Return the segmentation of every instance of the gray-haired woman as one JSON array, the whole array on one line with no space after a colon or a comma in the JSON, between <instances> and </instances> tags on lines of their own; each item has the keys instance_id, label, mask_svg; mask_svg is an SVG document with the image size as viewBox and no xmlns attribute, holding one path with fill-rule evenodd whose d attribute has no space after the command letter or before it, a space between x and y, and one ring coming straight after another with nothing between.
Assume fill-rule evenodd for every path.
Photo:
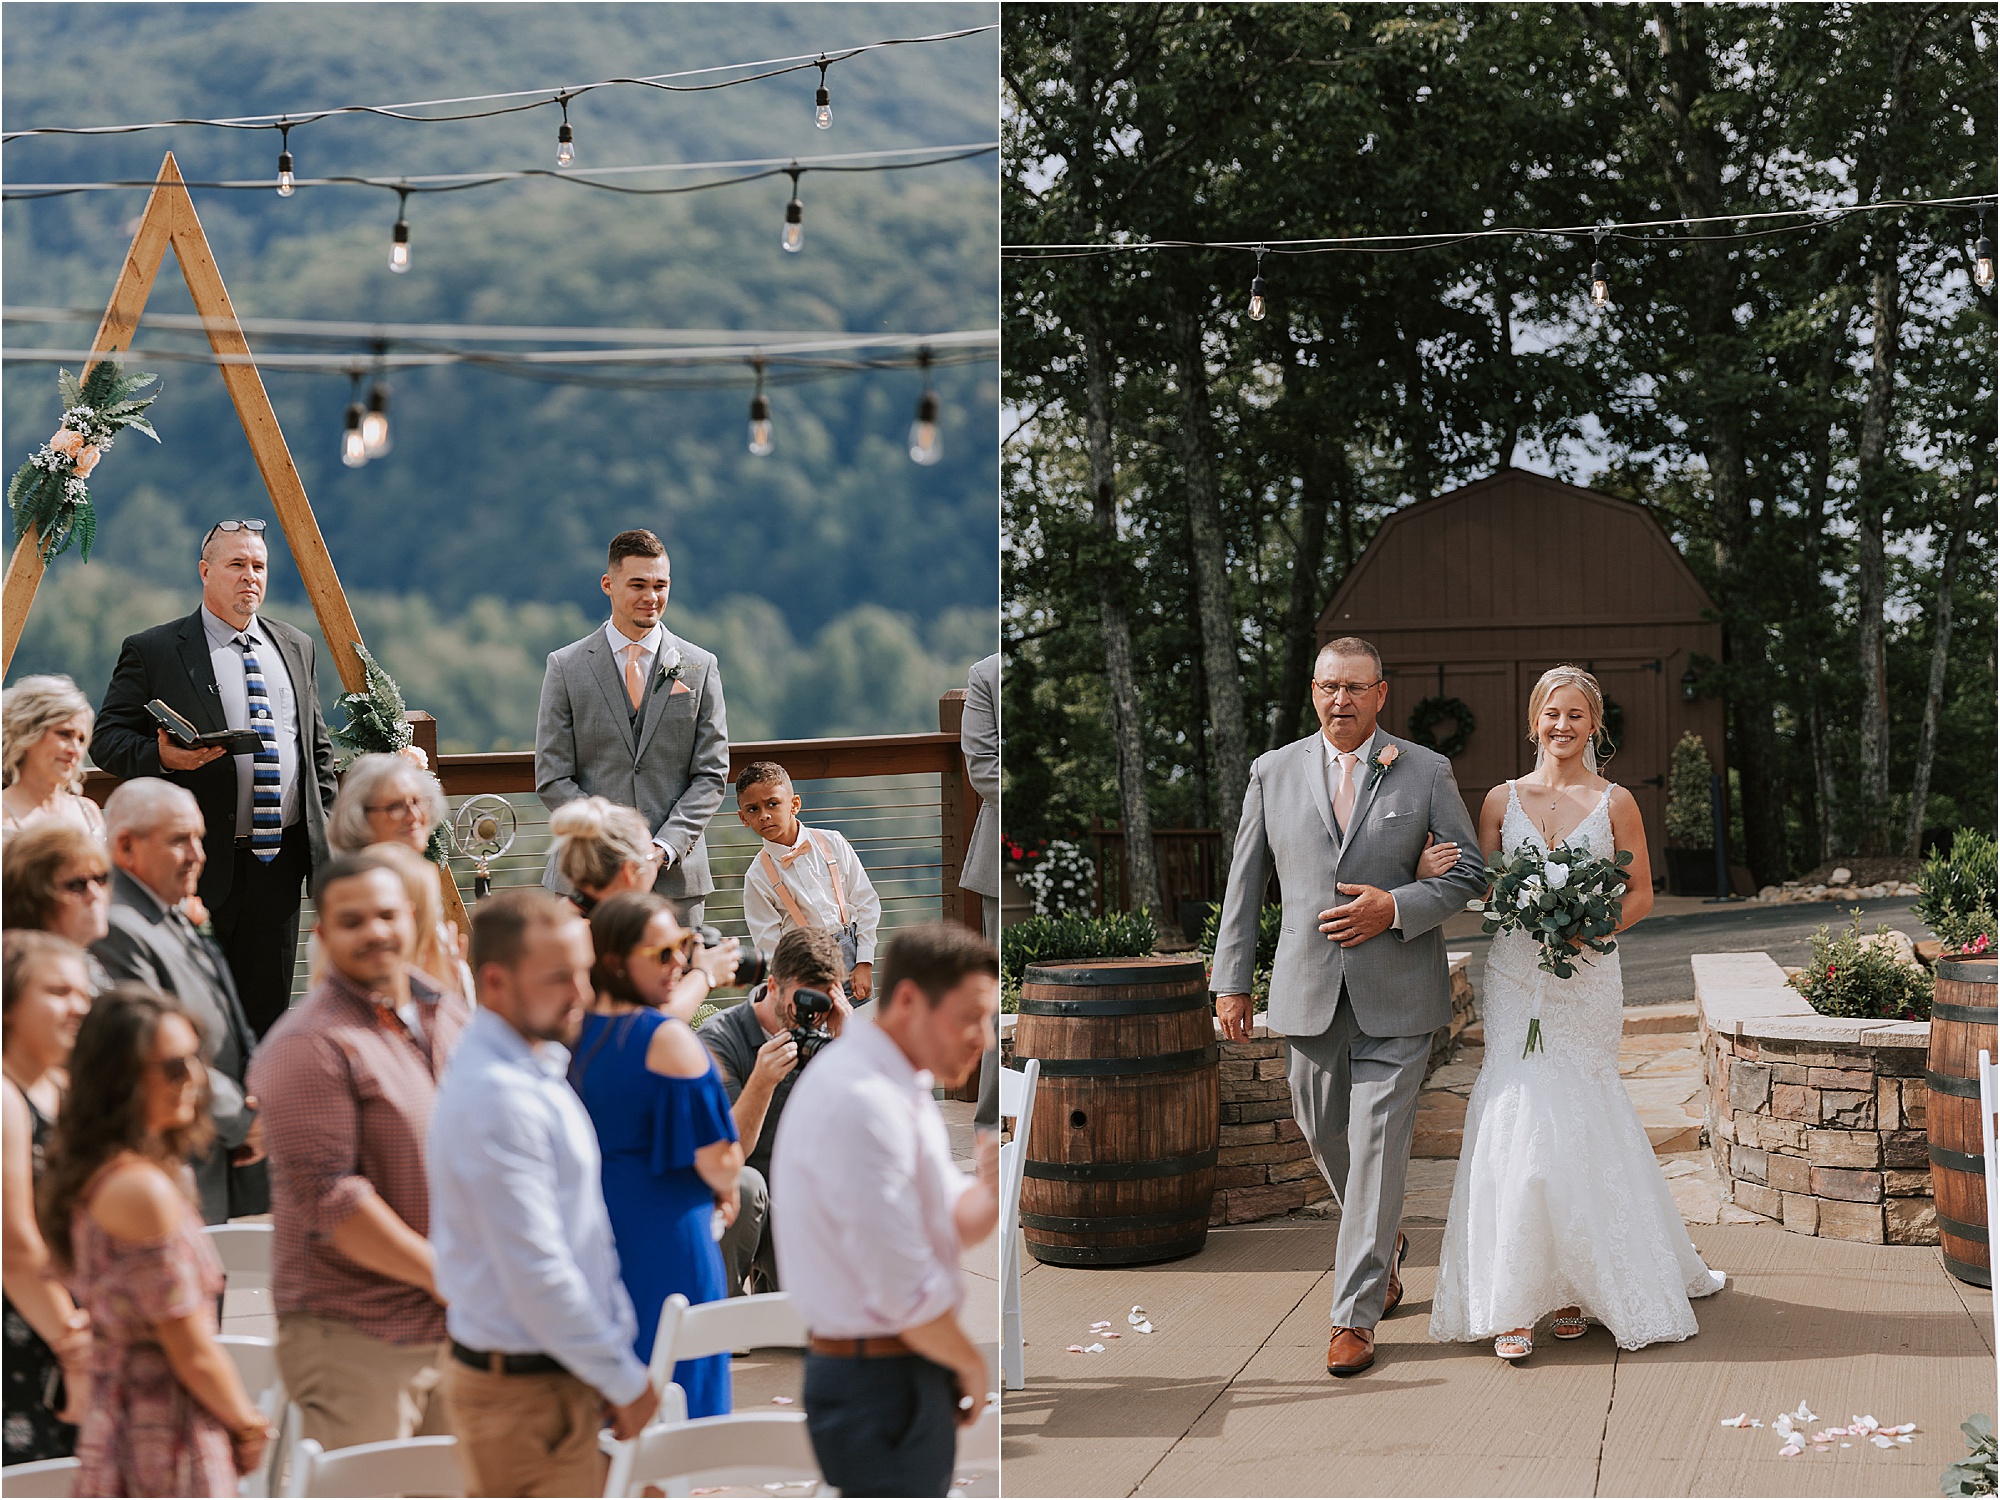
<instances>
[{"instance_id":1,"label":"gray-haired woman","mask_svg":"<svg viewBox=\"0 0 2000 1500\"><path fill-rule=\"evenodd\" d=\"M93 706L68 676L54 675L26 676L0 696L0 827L7 833L43 822L65 822L103 840L103 817L97 806L81 795L94 717Z\"/></svg>"},{"instance_id":2,"label":"gray-haired woman","mask_svg":"<svg viewBox=\"0 0 2000 1500\"><path fill-rule=\"evenodd\" d=\"M372 753L359 756L344 773L327 823L328 844L338 853L357 853L372 844L393 842L405 844L420 853L425 852L432 832L449 814L439 780L407 755Z\"/></svg>"}]
</instances>

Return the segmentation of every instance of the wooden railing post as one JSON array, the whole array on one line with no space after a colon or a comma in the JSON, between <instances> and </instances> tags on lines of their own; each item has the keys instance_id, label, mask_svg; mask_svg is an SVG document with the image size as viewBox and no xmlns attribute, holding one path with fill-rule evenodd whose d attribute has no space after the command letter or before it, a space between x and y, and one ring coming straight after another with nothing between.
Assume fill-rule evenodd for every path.
<instances>
[{"instance_id":1,"label":"wooden railing post","mask_svg":"<svg viewBox=\"0 0 2000 1500\"><path fill-rule=\"evenodd\" d=\"M983 932L983 902L979 893L963 891L958 882L982 800L972 786L961 746L952 754L953 768L940 775L941 900L943 920L970 927L975 932ZM955 688L941 695L938 704L940 733L956 736L961 734L967 691Z\"/></svg>"}]
</instances>

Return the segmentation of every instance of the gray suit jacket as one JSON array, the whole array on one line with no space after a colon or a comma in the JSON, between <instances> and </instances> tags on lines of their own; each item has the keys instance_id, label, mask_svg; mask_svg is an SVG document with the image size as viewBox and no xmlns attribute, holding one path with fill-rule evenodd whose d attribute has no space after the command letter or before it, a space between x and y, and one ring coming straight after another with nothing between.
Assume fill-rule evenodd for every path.
<instances>
[{"instance_id":1,"label":"gray suit jacket","mask_svg":"<svg viewBox=\"0 0 2000 1500\"><path fill-rule=\"evenodd\" d=\"M966 702L961 729L961 744L969 779L982 800L959 881L961 888L997 898L1000 894L1000 802L1001 748L999 714L1000 657L997 653L975 663L969 671Z\"/></svg>"},{"instance_id":2,"label":"gray suit jacket","mask_svg":"<svg viewBox=\"0 0 2000 1500\"><path fill-rule=\"evenodd\" d=\"M679 899L704 897L714 890L703 833L722 801L729 776L729 748L719 667L713 655L665 631L660 656L677 647L683 657L680 681L689 691L673 692L658 661L649 681L635 737L622 674L602 628L549 656L538 716L535 766L537 790L550 812L584 795L597 795L639 810L656 836L673 850L675 861L658 876L655 891ZM559 889L552 853L544 883Z\"/></svg>"},{"instance_id":3,"label":"gray suit jacket","mask_svg":"<svg viewBox=\"0 0 2000 1500\"><path fill-rule=\"evenodd\" d=\"M210 1112L216 1128L215 1147L208 1156L192 1163L206 1223L220 1223L237 1214L268 1211L263 1166L236 1170L234 1202L228 1152L246 1142L255 1114L246 1106L244 1082L255 1041L222 954L197 933L190 933L198 953L169 925L167 908L123 869L114 871L109 933L91 948L113 981L130 981L177 998L200 1032L210 1094Z\"/></svg>"},{"instance_id":4,"label":"gray suit jacket","mask_svg":"<svg viewBox=\"0 0 2000 1500\"><path fill-rule=\"evenodd\" d=\"M1401 755L1369 790L1367 766L1344 844L1333 819L1319 733L1260 756L1252 765L1218 933L1211 988L1218 995L1251 990L1261 895L1274 862L1282 889L1283 920L1272 979L1267 1024L1276 1033L1319 1036L1332 1024L1344 981L1362 1031L1380 1037L1420 1035L1450 1022L1448 968L1440 925L1484 890L1484 861L1446 757L1378 730L1375 745L1395 744ZM1354 899L1336 892L1337 883L1376 885L1394 895L1401 923L1348 950L1318 931L1319 913ZM1428 832L1461 848L1457 867L1432 881L1413 878Z\"/></svg>"}]
</instances>

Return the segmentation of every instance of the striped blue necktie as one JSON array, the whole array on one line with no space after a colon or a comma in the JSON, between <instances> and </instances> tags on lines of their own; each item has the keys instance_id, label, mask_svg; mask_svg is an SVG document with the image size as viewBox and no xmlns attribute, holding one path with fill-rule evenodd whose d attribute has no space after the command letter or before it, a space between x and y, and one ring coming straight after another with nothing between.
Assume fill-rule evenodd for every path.
<instances>
[{"instance_id":1,"label":"striped blue necktie","mask_svg":"<svg viewBox=\"0 0 2000 1500\"><path fill-rule=\"evenodd\" d=\"M262 743L253 760L251 850L260 861L270 862L279 851L282 840L282 804L280 780L280 764L274 718L262 670L250 638L246 635L237 638L243 650L249 726L257 731Z\"/></svg>"}]
</instances>

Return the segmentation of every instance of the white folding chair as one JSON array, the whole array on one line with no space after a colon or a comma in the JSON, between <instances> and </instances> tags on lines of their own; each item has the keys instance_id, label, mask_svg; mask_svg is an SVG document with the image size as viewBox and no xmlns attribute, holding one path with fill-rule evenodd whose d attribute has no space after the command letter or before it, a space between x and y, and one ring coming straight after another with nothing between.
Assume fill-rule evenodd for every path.
<instances>
[{"instance_id":1,"label":"white folding chair","mask_svg":"<svg viewBox=\"0 0 2000 1500\"><path fill-rule=\"evenodd\" d=\"M296 1435L290 1419L296 1408L289 1404L276 1358L275 1340L241 1335L222 1335L217 1340L234 1361L247 1393L277 1431L262 1469L239 1479L238 1494L242 1497L267 1497L275 1491L287 1444L288 1428Z\"/></svg>"},{"instance_id":2,"label":"white folding chair","mask_svg":"<svg viewBox=\"0 0 2000 1500\"><path fill-rule=\"evenodd\" d=\"M959 1429L952 1490L954 1500L964 1497L996 1497L1000 1495L1001 1437L1001 1414L998 1404L988 1404L975 1424Z\"/></svg>"},{"instance_id":3,"label":"white folding chair","mask_svg":"<svg viewBox=\"0 0 2000 1500\"><path fill-rule=\"evenodd\" d=\"M1990 1269L2000 1246L2000 1066L1986 1050L1981 1049L1978 1054L1987 1226ZM2000 1286L1994 1286L1992 1297L1996 1347L2000 1347Z\"/></svg>"},{"instance_id":4,"label":"white folding chair","mask_svg":"<svg viewBox=\"0 0 2000 1500\"><path fill-rule=\"evenodd\" d=\"M17 1496L27 1500L64 1500L72 1494L76 1473L80 1468L80 1461L75 1456L24 1463L0 1468L0 1492L11 1500Z\"/></svg>"},{"instance_id":5,"label":"white folding chair","mask_svg":"<svg viewBox=\"0 0 2000 1500\"><path fill-rule=\"evenodd\" d=\"M225 1320L241 1316L274 1315L270 1291L273 1232L271 1224L224 1224L207 1226L206 1233L223 1266L226 1278L224 1310Z\"/></svg>"},{"instance_id":6,"label":"white folding chair","mask_svg":"<svg viewBox=\"0 0 2000 1500\"><path fill-rule=\"evenodd\" d=\"M615 1466L605 1494L624 1500L650 1485L663 1488L670 1494L687 1494L692 1486L758 1488L775 1484L812 1483L812 1494L834 1493L826 1488L807 1432L804 1414L759 1412L653 1425L625 1447L633 1458L621 1475Z\"/></svg>"},{"instance_id":7,"label":"white folding chair","mask_svg":"<svg viewBox=\"0 0 2000 1500\"><path fill-rule=\"evenodd\" d=\"M685 1390L670 1380L674 1364L746 1347L806 1347L810 1334L788 1293L776 1292L692 1305L683 1294L673 1294L663 1303L649 1368L650 1381L663 1393L656 1423L687 1421ZM636 1442L612 1443L608 1493L624 1493L622 1486L630 1482L626 1474L636 1457Z\"/></svg>"},{"instance_id":8,"label":"white folding chair","mask_svg":"<svg viewBox=\"0 0 2000 1500\"><path fill-rule=\"evenodd\" d=\"M429 1436L359 1445L326 1452L315 1439L302 1439L297 1445L286 1495L293 1497L462 1497L467 1491L457 1452L457 1438L450 1436Z\"/></svg>"},{"instance_id":9,"label":"white folding chair","mask_svg":"<svg viewBox=\"0 0 2000 1500\"><path fill-rule=\"evenodd\" d=\"M1002 1147L1000 1165L1001 1215L1000 1225L1002 1308L1001 1352L1002 1380L1006 1389L1017 1390L1025 1387L1019 1231L1020 1202L1025 1170L1025 1152L1039 1079L1040 1061L1030 1058L1022 1070L1000 1069L1000 1115L1016 1118L1013 1138Z\"/></svg>"}]
</instances>

